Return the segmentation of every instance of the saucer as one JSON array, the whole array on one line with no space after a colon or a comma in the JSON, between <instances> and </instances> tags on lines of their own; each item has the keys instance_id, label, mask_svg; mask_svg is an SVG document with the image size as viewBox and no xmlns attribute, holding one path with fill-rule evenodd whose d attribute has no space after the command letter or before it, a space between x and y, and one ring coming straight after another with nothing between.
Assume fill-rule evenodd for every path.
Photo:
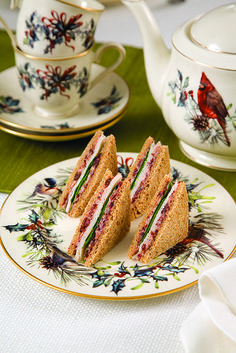
<instances>
[{"instance_id":1,"label":"saucer","mask_svg":"<svg viewBox=\"0 0 236 353\"><path fill-rule=\"evenodd\" d=\"M16 66L0 73L0 129L15 134L25 137L37 138L44 137L51 140L54 136L58 137L61 135L64 139L69 138L77 138L86 134L93 133L96 129L108 127L113 123L117 122L123 116L127 110L130 98L130 91L128 86L124 79L114 71L108 75L94 87L81 99L80 111L69 117L51 118L40 117L36 114L31 103L25 96L18 82ZM96 64L92 65L91 79L104 70L103 66Z\"/></svg>"},{"instance_id":2,"label":"saucer","mask_svg":"<svg viewBox=\"0 0 236 353\"><path fill-rule=\"evenodd\" d=\"M101 126L99 126L93 129L86 130L75 132L77 131L71 131L63 133L55 133L50 135L49 133L39 132L34 133L30 131L19 128L12 128L14 127L9 128L5 123L0 122L0 130L4 131L11 134L28 139L42 141L50 141L54 142L61 141L65 141L86 137L92 135L97 131L100 129L105 130L109 128L115 124L123 117L127 110L126 109L123 113L114 119L110 121L106 124Z\"/></svg>"},{"instance_id":3,"label":"saucer","mask_svg":"<svg viewBox=\"0 0 236 353\"><path fill-rule=\"evenodd\" d=\"M227 171L236 171L236 158L222 155L222 156L197 149L190 146L182 141L179 141L179 145L182 152L189 158L195 162L207 167L220 170Z\"/></svg>"}]
</instances>

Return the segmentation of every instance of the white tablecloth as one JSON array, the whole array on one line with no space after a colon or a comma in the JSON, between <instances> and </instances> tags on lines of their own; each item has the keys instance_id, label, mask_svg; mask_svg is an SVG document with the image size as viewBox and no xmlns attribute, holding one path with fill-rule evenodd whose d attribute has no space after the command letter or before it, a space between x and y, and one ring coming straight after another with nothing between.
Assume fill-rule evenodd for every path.
<instances>
[{"instance_id":1,"label":"white tablecloth","mask_svg":"<svg viewBox=\"0 0 236 353\"><path fill-rule=\"evenodd\" d=\"M172 353L178 353L183 352L182 344L179 337L180 328L183 322L199 302L198 289L196 285L183 291L163 297L134 301L121 302L107 301L83 298L59 292L49 288L33 280L21 272L7 257L0 247L0 271L1 275L0 286L1 297L0 302L0 352L8 353L36 353L44 351L62 353L93 353L122 352L139 353L149 352ZM5 195L0 195L0 203L5 199Z\"/></svg>"},{"instance_id":2,"label":"white tablecloth","mask_svg":"<svg viewBox=\"0 0 236 353\"><path fill-rule=\"evenodd\" d=\"M36 282L25 275L13 265L0 248L0 352L8 353L36 353L40 352L73 353L77 352L82 353L105 353L109 352L118 353L122 352L137 353L153 352L164 353L183 353L183 348L179 335L180 328L183 322L200 302L197 285L176 293L167 296L143 300L122 302L104 301L82 298L55 291ZM134 18L125 7L119 4L108 6L102 17L97 30L96 37L97 41L118 41L122 43L141 47L142 43L140 33ZM189 0L179 5L168 5L166 0L150 0L150 5L158 21L166 43L170 45L171 34L176 26L195 15L227 2L222 0ZM7 1L1 0L0 9L2 17L14 28L16 21L17 12L11 13L6 6ZM0 194L0 203L1 205L6 195Z\"/></svg>"}]
</instances>

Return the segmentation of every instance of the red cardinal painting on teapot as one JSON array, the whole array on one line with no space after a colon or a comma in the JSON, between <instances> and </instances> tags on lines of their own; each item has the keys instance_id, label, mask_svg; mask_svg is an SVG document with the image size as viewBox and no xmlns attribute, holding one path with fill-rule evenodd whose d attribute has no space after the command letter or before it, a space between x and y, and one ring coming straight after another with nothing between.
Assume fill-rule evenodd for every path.
<instances>
[{"instance_id":1,"label":"red cardinal painting on teapot","mask_svg":"<svg viewBox=\"0 0 236 353\"><path fill-rule=\"evenodd\" d=\"M189 76L183 77L182 73L179 69L177 80L168 82L171 90L167 95L172 96L172 100L178 107L182 107L186 109L186 121L192 125L193 130L198 132L202 143L208 143L213 144L221 142L230 147L231 143L229 135L230 127L236 128L236 116L231 116L228 109L232 108L232 104L226 105L222 96L215 87L205 72L202 72L199 82L199 85L196 94L196 99L194 96L194 91L189 88Z\"/></svg>"},{"instance_id":2,"label":"red cardinal painting on teapot","mask_svg":"<svg viewBox=\"0 0 236 353\"><path fill-rule=\"evenodd\" d=\"M202 114L207 117L212 119L216 119L221 127L225 136L225 139L228 146L231 144L227 134L226 127L227 123L226 118L229 114L222 97L221 96L212 83L208 78L204 72L202 72L200 83L197 94L199 108Z\"/></svg>"}]
</instances>

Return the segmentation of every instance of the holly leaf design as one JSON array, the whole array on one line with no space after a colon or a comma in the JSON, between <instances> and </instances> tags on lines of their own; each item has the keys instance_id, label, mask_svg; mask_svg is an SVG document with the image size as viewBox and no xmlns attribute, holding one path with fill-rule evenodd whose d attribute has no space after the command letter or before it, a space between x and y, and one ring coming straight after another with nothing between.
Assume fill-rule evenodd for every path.
<instances>
[{"instance_id":1,"label":"holly leaf design","mask_svg":"<svg viewBox=\"0 0 236 353\"><path fill-rule=\"evenodd\" d=\"M119 272L129 274L130 276L130 272L127 270L127 266L124 266L124 261L123 261L118 269Z\"/></svg>"},{"instance_id":2,"label":"holly leaf design","mask_svg":"<svg viewBox=\"0 0 236 353\"><path fill-rule=\"evenodd\" d=\"M115 281L112 284L112 291L114 291L117 295L118 293L118 292L122 290L125 286L125 279L119 279Z\"/></svg>"},{"instance_id":3,"label":"holly leaf design","mask_svg":"<svg viewBox=\"0 0 236 353\"><path fill-rule=\"evenodd\" d=\"M29 217L30 220L35 224L37 224L38 219L39 221L39 216L33 209L32 212L30 216Z\"/></svg>"},{"instance_id":4,"label":"holly leaf design","mask_svg":"<svg viewBox=\"0 0 236 353\"><path fill-rule=\"evenodd\" d=\"M164 266L163 265L162 270L164 270L175 273L183 273L187 270L189 270L189 268L183 268L185 267L179 268L175 266L167 265L168 266Z\"/></svg>"},{"instance_id":5,"label":"holly leaf design","mask_svg":"<svg viewBox=\"0 0 236 353\"><path fill-rule=\"evenodd\" d=\"M8 230L10 233L15 232L24 231L26 228L27 230L28 224L21 224L17 222L15 225L8 225L3 227Z\"/></svg>"},{"instance_id":6,"label":"holly leaf design","mask_svg":"<svg viewBox=\"0 0 236 353\"><path fill-rule=\"evenodd\" d=\"M168 278L166 276L156 275L152 275L151 277L156 281L168 281Z\"/></svg>"},{"instance_id":7,"label":"holly leaf design","mask_svg":"<svg viewBox=\"0 0 236 353\"><path fill-rule=\"evenodd\" d=\"M102 277L98 280L93 283L93 288L95 288L99 286L103 285L106 279L105 275L102 279Z\"/></svg>"},{"instance_id":8,"label":"holly leaf design","mask_svg":"<svg viewBox=\"0 0 236 353\"><path fill-rule=\"evenodd\" d=\"M138 267L137 263L134 269L134 277L139 277L148 276L146 277L150 276L153 273L154 269L153 267L141 269L139 269L139 265Z\"/></svg>"},{"instance_id":9,"label":"holly leaf design","mask_svg":"<svg viewBox=\"0 0 236 353\"><path fill-rule=\"evenodd\" d=\"M97 279L93 284L93 288L95 288L104 284L105 286L105 283L108 277L110 277L110 275L101 270L99 270L90 274L93 277L91 278Z\"/></svg>"}]
</instances>

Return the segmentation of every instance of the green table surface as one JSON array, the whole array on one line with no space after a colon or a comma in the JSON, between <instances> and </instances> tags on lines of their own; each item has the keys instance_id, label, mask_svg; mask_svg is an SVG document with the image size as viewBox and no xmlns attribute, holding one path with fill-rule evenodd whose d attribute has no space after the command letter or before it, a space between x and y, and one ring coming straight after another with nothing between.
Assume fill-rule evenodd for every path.
<instances>
[{"instance_id":1,"label":"green table surface","mask_svg":"<svg viewBox=\"0 0 236 353\"><path fill-rule=\"evenodd\" d=\"M202 166L193 162L182 153L178 145L178 140L165 122L161 111L155 102L151 94L146 78L143 53L142 49L126 46L126 59L116 71L125 79L129 86L131 91L130 103L127 113L117 124L106 130L106 134L113 134L116 139L118 152L139 152L145 140L148 136L152 136L156 141L160 141L169 146L170 157L195 167L201 170L211 176L224 186L227 191L236 199L236 192L235 173L215 170ZM91 137L61 142L43 142L26 139L19 137L0 131L0 192L4 192L9 193L23 181L34 173L54 163L80 155L87 144ZM0 43L1 47L0 64L0 72L15 65L14 56L10 41L5 31L0 31ZM111 51L110 56L101 64L108 65L110 61L114 59L115 52Z\"/></svg>"}]
</instances>

